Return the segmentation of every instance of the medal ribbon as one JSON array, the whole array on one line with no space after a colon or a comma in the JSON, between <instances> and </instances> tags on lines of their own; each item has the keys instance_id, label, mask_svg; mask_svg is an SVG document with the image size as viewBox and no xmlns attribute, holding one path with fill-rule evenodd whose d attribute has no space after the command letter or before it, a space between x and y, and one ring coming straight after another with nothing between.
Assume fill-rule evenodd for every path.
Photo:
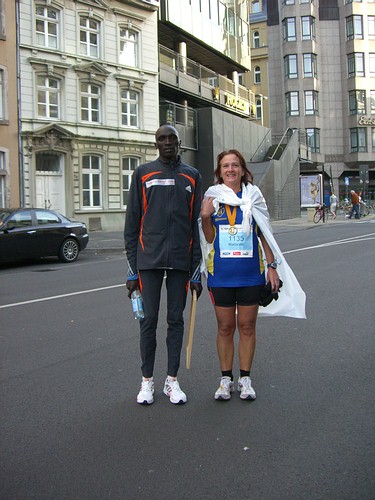
<instances>
[{"instance_id":1,"label":"medal ribbon","mask_svg":"<svg viewBox=\"0 0 375 500\"><path fill-rule=\"evenodd\" d=\"M236 217L237 211L237 207L235 206L233 207L233 211L231 211L230 206L226 205L225 204L225 208L227 216L230 226L234 226L235 224Z\"/></svg>"}]
</instances>

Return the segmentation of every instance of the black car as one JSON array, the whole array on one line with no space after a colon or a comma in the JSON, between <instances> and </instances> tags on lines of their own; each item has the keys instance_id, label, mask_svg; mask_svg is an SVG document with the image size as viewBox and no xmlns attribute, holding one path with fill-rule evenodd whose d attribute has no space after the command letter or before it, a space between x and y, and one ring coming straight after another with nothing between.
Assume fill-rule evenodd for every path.
<instances>
[{"instance_id":1,"label":"black car","mask_svg":"<svg viewBox=\"0 0 375 500\"><path fill-rule=\"evenodd\" d=\"M89 238L85 223L72 221L59 213L51 210L32 208L4 209L0 207L0 263L9 261L30 259L43 257L56 256L63 262L74 262L78 257L80 251L86 248Z\"/></svg>"}]
</instances>

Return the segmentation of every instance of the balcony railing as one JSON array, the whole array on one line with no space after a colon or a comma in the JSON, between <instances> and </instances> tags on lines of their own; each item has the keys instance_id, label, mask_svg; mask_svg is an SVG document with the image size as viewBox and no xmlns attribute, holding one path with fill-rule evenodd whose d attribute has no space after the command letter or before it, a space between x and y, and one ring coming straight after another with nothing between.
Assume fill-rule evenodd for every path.
<instances>
[{"instance_id":1,"label":"balcony railing","mask_svg":"<svg viewBox=\"0 0 375 500\"><path fill-rule=\"evenodd\" d=\"M197 150L198 148L197 133L197 113L195 109L169 102L170 101L163 101L159 107L159 115L160 123L167 123L173 125L178 131L180 136L182 148Z\"/></svg>"},{"instance_id":2,"label":"balcony railing","mask_svg":"<svg viewBox=\"0 0 375 500\"><path fill-rule=\"evenodd\" d=\"M255 97L253 92L241 85L237 85L231 80L174 51L159 45L159 61L160 81L167 84L193 94L218 106L228 109L241 115L245 115L255 119Z\"/></svg>"}]
</instances>

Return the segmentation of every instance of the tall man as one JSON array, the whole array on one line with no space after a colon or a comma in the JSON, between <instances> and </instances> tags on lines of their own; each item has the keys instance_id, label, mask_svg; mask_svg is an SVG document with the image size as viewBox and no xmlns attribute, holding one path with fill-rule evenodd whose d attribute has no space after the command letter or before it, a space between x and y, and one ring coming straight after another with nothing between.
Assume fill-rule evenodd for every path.
<instances>
[{"instance_id":1,"label":"tall man","mask_svg":"<svg viewBox=\"0 0 375 500\"><path fill-rule=\"evenodd\" d=\"M159 157L154 161L139 166L134 172L129 195L124 232L125 246L128 263L128 277L126 285L130 296L133 291L139 288L143 298L145 318L140 320L140 342L142 379L141 388L136 401L141 404L153 404L154 385L153 376L156 347L156 335L162 282L166 274L167 304L167 348L168 356L167 375L163 391L173 404L184 404L187 399L186 395L181 389L177 380L184 329L183 312L185 307L189 281L191 291L196 290L198 298L202 290L200 271L201 255L198 224L202 194L202 182L200 173L194 168L182 163L179 153L180 141L178 131L170 125L163 125L156 132L155 136Z\"/></svg>"}]
</instances>

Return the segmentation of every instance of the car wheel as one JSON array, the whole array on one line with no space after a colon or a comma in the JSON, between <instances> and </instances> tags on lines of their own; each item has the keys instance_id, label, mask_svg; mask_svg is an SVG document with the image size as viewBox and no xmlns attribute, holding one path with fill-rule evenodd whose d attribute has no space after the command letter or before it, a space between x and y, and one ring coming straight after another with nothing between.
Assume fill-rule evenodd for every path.
<instances>
[{"instance_id":1,"label":"car wheel","mask_svg":"<svg viewBox=\"0 0 375 500\"><path fill-rule=\"evenodd\" d=\"M78 258L79 252L79 246L76 240L72 238L69 238L65 240L61 246L59 253L59 258L62 262L69 263L73 262Z\"/></svg>"}]
</instances>

